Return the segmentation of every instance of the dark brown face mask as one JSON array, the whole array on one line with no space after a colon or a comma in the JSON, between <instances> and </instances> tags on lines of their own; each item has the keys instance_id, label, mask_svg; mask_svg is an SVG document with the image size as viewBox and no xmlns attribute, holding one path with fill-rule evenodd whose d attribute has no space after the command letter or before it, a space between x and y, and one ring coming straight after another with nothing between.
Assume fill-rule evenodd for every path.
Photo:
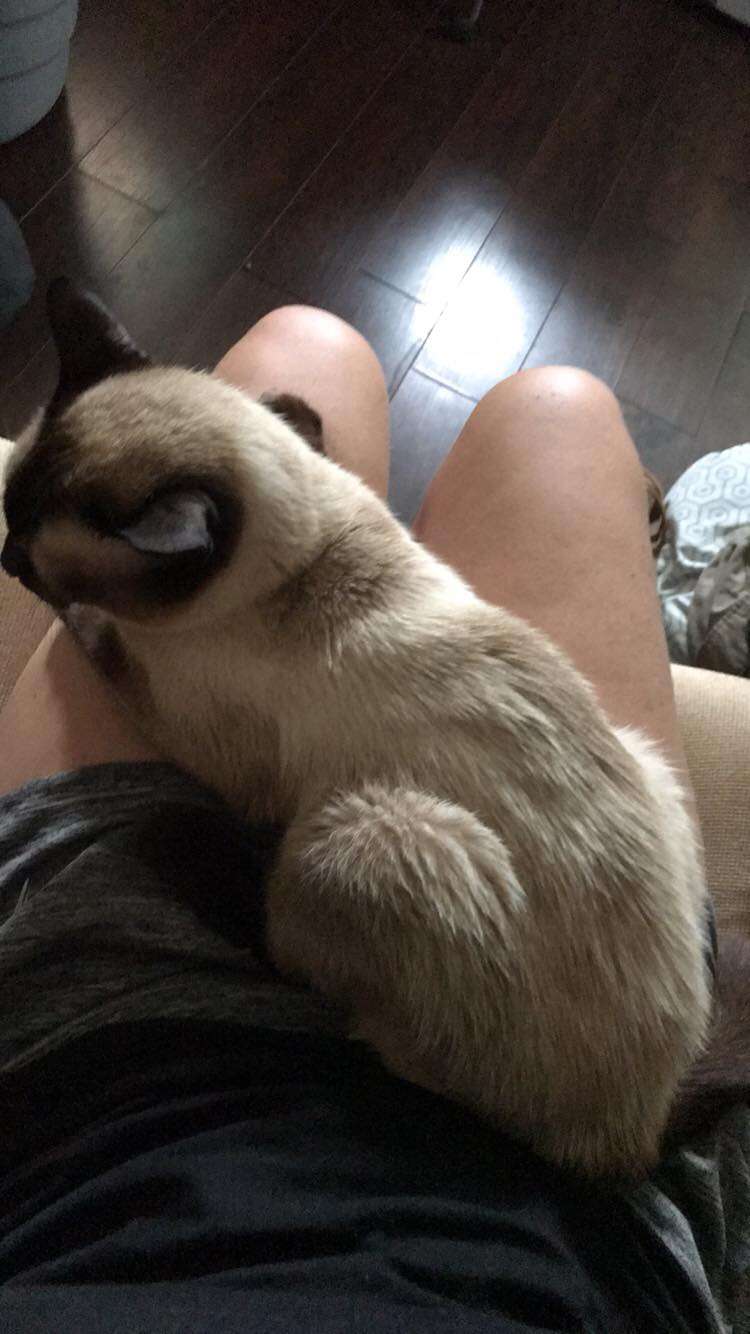
<instances>
[{"instance_id":1,"label":"dark brown face mask","mask_svg":"<svg viewBox=\"0 0 750 1334\"><path fill-rule=\"evenodd\" d=\"M8 534L0 558L3 570L60 611L72 601L85 601L114 611L160 605L187 597L204 581L220 557L226 558L233 503L211 479L166 477L164 487L149 494L135 510L121 511L108 487L106 475L89 491L74 483L77 446L60 418L81 394L112 377L148 369L152 364L96 295L80 290L64 277L53 282L48 293L49 318L60 363L59 381L32 446L10 476L4 498ZM34 559L35 542L43 528L62 520L77 526L82 555L41 576ZM91 557L92 550L101 557L101 569Z\"/></svg>"},{"instance_id":2,"label":"dark brown face mask","mask_svg":"<svg viewBox=\"0 0 750 1334\"><path fill-rule=\"evenodd\" d=\"M29 454L13 472L5 488L4 505L8 530L12 540L7 543L2 563L6 573L23 579L27 571L23 545L42 516L54 512L60 486L65 475L69 446L56 430L56 424L62 413L78 396L104 379L151 366L149 357L137 348L124 329L95 295L78 288L65 277L60 277L50 284L47 298L48 316L59 361L58 383L42 419L36 440Z\"/></svg>"},{"instance_id":3,"label":"dark brown face mask","mask_svg":"<svg viewBox=\"0 0 750 1334\"><path fill-rule=\"evenodd\" d=\"M78 397L104 380L149 369L153 364L96 295L77 288L65 277L51 284L48 295L49 318L60 363L59 380L33 444L9 477L4 499L8 536L0 558L4 571L60 611L72 601L89 603L117 613L150 615L190 597L231 558L243 519L234 479L210 457L189 473L180 462L179 450L164 460L163 471L135 502L132 487L120 485L114 471L103 463L95 483L80 484L79 447L64 415ZM281 416L313 448L322 452L322 423L318 414L296 395L280 394L261 398L265 407ZM64 546L40 562L39 534L61 520L69 522ZM138 459L127 463L128 480L138 476ZM72 526L75 551L70 556Z\"/></svg>"},{"instance_id":4,"label":"dark brown face mask","mask_svg":"<svg viewBox=\"0 0 750 1334\"><path fill-rule=\"evenodd\" d=\"M13 578L17 578L28 587L28 579L33 575L33 568L24 548L13 537L7 536L0 555L0 563L6 574Z\"/></svg>"}]
</instances>

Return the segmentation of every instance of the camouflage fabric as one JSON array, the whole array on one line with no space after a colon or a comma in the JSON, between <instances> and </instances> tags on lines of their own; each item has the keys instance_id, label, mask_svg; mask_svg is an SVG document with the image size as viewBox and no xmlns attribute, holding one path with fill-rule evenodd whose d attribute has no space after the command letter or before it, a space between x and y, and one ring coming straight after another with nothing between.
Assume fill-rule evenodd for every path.
<instances>
[{"instance_id":1,"label":"camouflage fabric","mask_svg":"<svg viewBox=\"0 0 750 1334\"><path fill-rule=\"evenodd\" d=\"M652 553L655 559L662 549L666 540L668 528L666 505L661 484L652 472L644 468L644 477L646 485L649 526Z\"/></svg>"},{"instance_id":2,"label":"camouflage fabric","mask_svg":"<svg viewBox=\"0 0 750 1334\"><path fill-rule=\"evenodd\" d=\"M743 676L750 676L750 523L738 529L731 540L725 544L699 577L688 613L687 634L689 659L697 666Z\"/></svg>"},{"instance_id":3,"label":"camouflage fabric","mask_svg":"<svg viewBox=\"0 0 750 1334\"><path fill-rule=\"evenodd\" d=\"M750 443L703 456L682 474L667 495L664 544L657 561L657 583L671 661L746 676L750 673L750 651L748 645L750 608Z\"/></svg>"}]
</instances>

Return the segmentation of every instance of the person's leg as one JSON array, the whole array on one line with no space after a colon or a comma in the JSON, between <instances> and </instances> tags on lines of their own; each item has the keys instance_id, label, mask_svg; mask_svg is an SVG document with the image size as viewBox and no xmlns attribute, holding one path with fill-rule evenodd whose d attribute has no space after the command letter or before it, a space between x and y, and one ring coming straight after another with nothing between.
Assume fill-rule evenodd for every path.
<instances>
[{"instance_id":1,"label":"person's leg","mask_svg":"<svg viewBox=\"0 0 750 1334\"><path fill-rule=\"evenodd\" d=\"M322 416L326 451L385 497L388 478L388 399L383 374L375 355L362 337L337 317L307 307L286 307L265 317L229 351L215 370L218 375L254 395L277 391L300 395ZM0 795L34 778L102 762L159 758L121 712L116 699L59 622L49 632L25 668L0 717Z\"/></svg>"},{"instance_id":2,"label":"person's leg","mask_svg":"<svg viewBox=\"0 0 750 1334\"><path fill-rule=\"evenodd\" d=\"M389 409L386 385L380 363L366 340L340 318L319 309L298 306L280 308L265 316L230 350L217 366L214 374L254 396L276 391L300 396L322 416L323 440L326 454L363 479L381 498L387 495L389 463Z\"/></svg>"},{"instance_id":3,"label":"person's leg","mask_svg":"<svg viewBox=\"0 0 750 1334\"><path fill-rule=\"evenodd\" d=\"M64 627L57 621L51 628L23 671L0 716L0 795L33 779L108 761L136 761L162 758L137 733L109 689Z\"/></svg>"},{"instance_id":4,"label":"person's leg","mask_svg":"<svg viewBox=\"0 0 750 1334\"><path fill-rule=\"evenodd\" d=\"M665 640L657 597L650 543L644 474L613 394L604 384L579 369L556 367L524 371L500 383L478 405L431 485L415 524L415 533L431 550L454 567L483 598L509 609L547 633L590 680L613 723L638 726L659 743L666 754L684 770Z\"/></svg>"}]
</instances>

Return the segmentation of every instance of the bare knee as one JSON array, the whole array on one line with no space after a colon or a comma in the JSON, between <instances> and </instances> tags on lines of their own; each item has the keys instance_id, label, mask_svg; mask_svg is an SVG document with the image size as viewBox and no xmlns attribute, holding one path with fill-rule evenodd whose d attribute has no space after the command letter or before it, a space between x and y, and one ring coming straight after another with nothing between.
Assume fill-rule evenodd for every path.
<instances>
[{"instance_id":1,"label":"bare knee","mask_svg":"<svg viewBox=\"0 0 750 1334\"><path fill-rule=\"evenodd\" d=\"M506 414L522 411L546 412L551 410L558 414L588 417L592 414L620 416L619 404L614 394L604 382L585 370L568 366L546 366L519 372L498 383L480 402L479 409Z\"/></svg>"},{"instance_id":2,"label":"bare knee","mask_svg":"<svg viewBox=\"0 0 750 1334\"><path fill-rule=\"evenodd\" d=\"M272 344L284 346L306 344L339 356L344 354L375 357L369 344L351 325L331 312L315 307L303 305L289 305L275 309L260 319L248 332L247 336L257 342L266 341Z\"/></svg>"},{"instance_id":3,"label":"bare knee","mask_svg":"<svg viewBox=\"0 0 750 1334\"><path fill-rule=\"evenodd\" d=\"M492 448L513 452L514 448L529 448L532 442L535 450L551 450L558 456L574 451L590 454L606 461L608 467L619 466L641 479L641 466L633 443L625 427L617 398L605 383L583 369L566 366L548 366L522 371L497 384L479 403L469 422L470 428Z\"/></svg>"},{"instance_id":4,"label":"bare knee","mask_svg":"<svg viewBox=\"0 0 750 1334\"><path fill-rule=\"evenodd\" d=\"M290 305L275 309L260 319L226 354L216 368L218 375L248 392L258 394L277 388L282 381L284 389L313 401L316 392L330 415L332 392L336 398L341 397L345 387L355 385L361 393L363 387L379 406L387 405L387 394L381 366L369 343L351 326L334 314L318 308L301 305Z\"/></svg>"},{"instance_id":5,"label":"bare knee","mask_svg":"<svg viewBox=\"0 0 750 1334\"><path fill-rule=\"evenodd\" d=\"M324 424L325 452L334 460L355 473L382 497L387 493L388 463L388 394L382 368L369 343L346 322L325 310L299 305L276 308L257 322L226 354L214 371L219 377L254 397L281 392L299 397L320 414Z\"/></svg>"}]
</instances>

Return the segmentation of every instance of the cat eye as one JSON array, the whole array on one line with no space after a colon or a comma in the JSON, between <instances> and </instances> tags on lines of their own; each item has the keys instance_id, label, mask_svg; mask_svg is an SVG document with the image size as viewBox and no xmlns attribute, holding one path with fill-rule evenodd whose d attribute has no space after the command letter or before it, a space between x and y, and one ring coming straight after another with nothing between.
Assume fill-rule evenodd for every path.
<instances>
[{"instance_id":1,"label":"cat eye","mask_svg":"<svg viewBox=\"0 0 750 1334\"><path fill-rule=\"evenodd\" d=\"M112 536L115 531L116 523L113 516L107 511L105 507L95 502L90 502L78 507L76 516L78 520L101 536Z\"/></svg>"},{"instance_id":2,"label":"cat eye","mask_svg":"<svg viewBox=\"0 0 750 1334\"><path fill-rule=\"evenodd\" d=\"M152 556L173 557L193 553L211 554L214 546L212 531L218 520L217 505L207 493L199 489L186 490L172 490L159 493L151 502L143 507L135 518L119 526L116 535L124 539L137 550Z\"/></svg>"}]
</instances>

